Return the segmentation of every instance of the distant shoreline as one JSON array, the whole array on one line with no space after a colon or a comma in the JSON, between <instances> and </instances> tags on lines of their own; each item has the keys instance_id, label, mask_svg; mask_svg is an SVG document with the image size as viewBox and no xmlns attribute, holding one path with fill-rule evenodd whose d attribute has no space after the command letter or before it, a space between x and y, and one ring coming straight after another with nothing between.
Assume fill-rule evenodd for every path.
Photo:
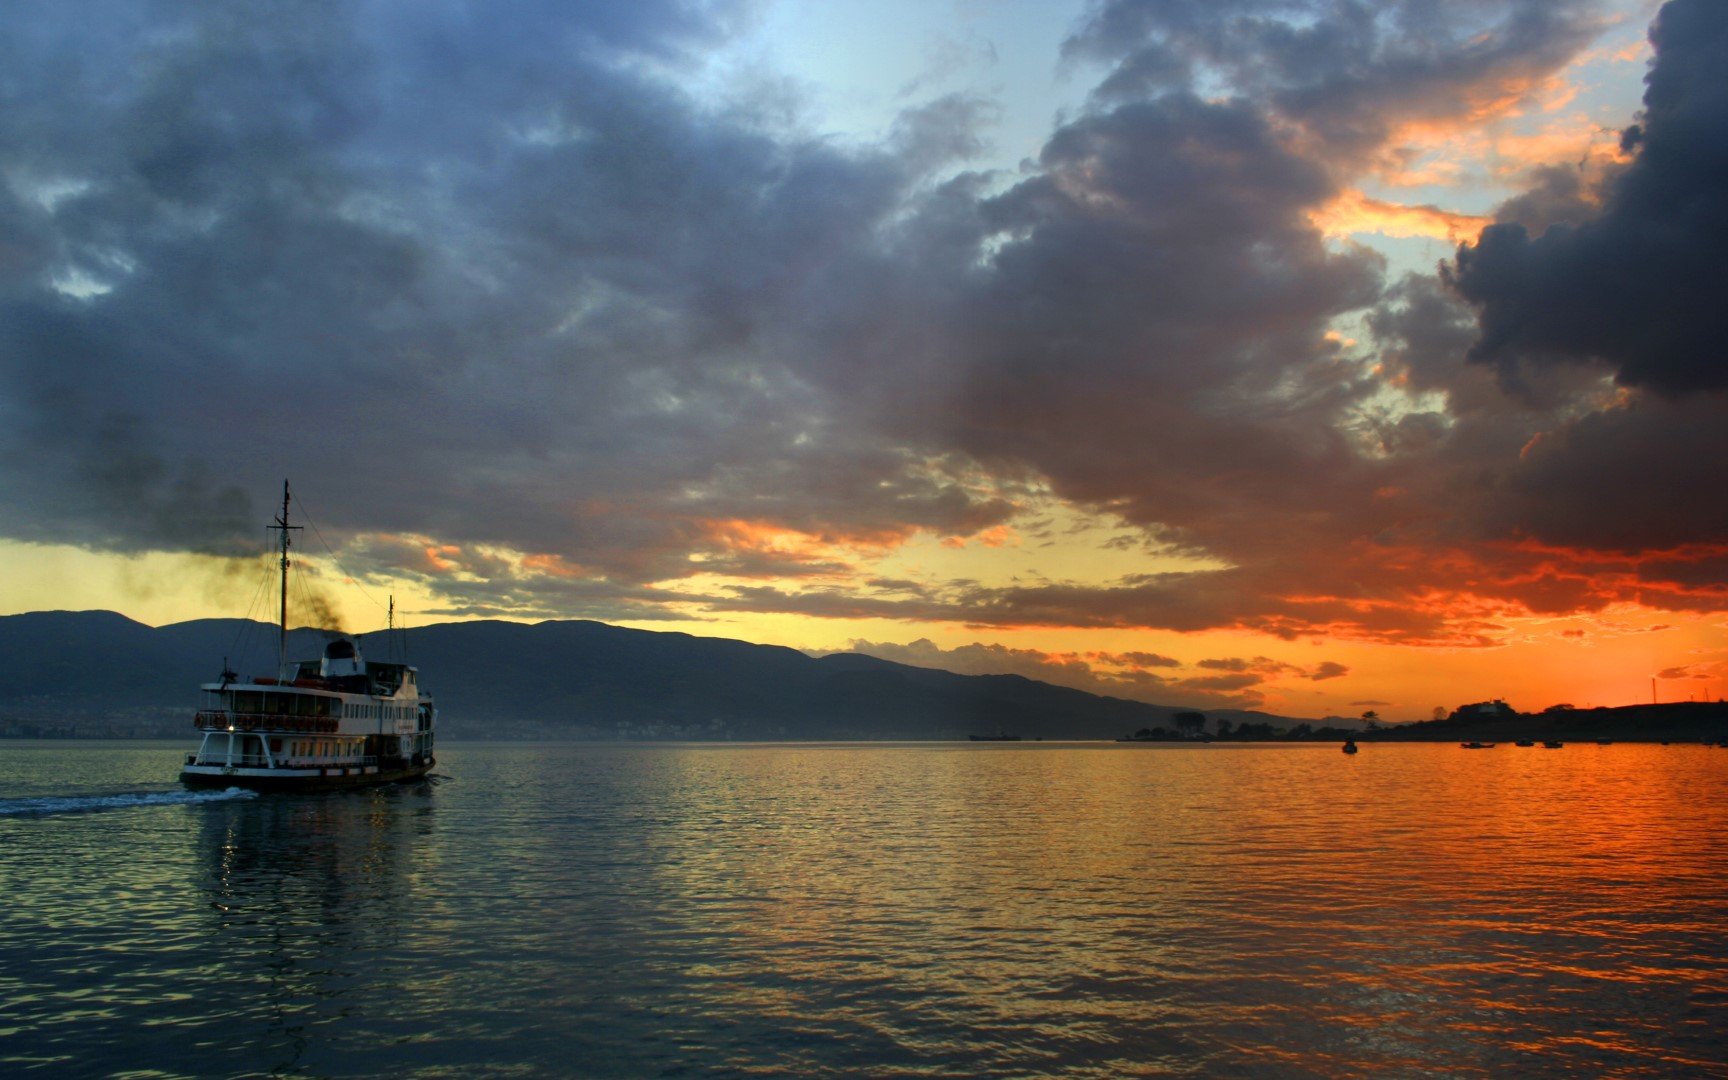
<instances>
[{"instance_id":1,"label":"distant shoreline","mask_svg":"<svg viewBox=\"0 0 1728 1080\"><path fill-rule=\"evenodd\" d=\"M565 735L554 731L539 735L442 737L441 742L453 746L545 743L608 746L697 745L707 746L910 745L977 747L981 749L1019 749L1084 746L1089 747L1140 746L1155 748L1337 748L1345 738L1255 739L1114 739L1052 738L1001 743L977 743L961 738L885 738L871 739L811 738L595 738ZM183 749L183 738L151 734L132 735L97 733L44 736L0 733L0 743L55 745L125 742L158 744ZM1640 735L1622 737L1597 735L1555 736L1531 741L1557 741L1571 745L1620 744L1718 747L1728 744L1728 736L1697 738ZM1349 737L1359 745L1390 744L1446 745L1467 742L1511 746L1524 735L1479 734L1473 738L1434 734L1420 737L1383 737L1383 732Z\"/></svg>"}]
</instances>

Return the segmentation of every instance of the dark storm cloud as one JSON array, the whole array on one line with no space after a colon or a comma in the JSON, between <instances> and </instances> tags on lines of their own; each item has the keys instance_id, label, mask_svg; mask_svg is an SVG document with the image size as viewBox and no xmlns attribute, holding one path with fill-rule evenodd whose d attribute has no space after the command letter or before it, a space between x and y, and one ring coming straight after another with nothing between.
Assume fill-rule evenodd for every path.
<instances>
[{"instance_id":1,"label":"dark storm cloud","mask_svg":"<svg viewBox=\"0 0 1728 1080\"><path fill-rule=\"evenodd\" d=\"M1571 58L1597 28L1595 4L1486 3L1442 10L1438 5L1107 3L1068 47L1072 56L1115 63L1091 109L1052 135L1033 177L980 206L1001 244L968 298L967 376L949 419L957 443L982 461L1031 463L1063 497L1110 510L1181 545L1231 562L1231 569L1094 588L1060 585L980 591L966 598L965 618L991 625L1230 626L1282 635L1328 632L1395 640L1480 643L1493 625L1424 598L1460 586L1458 567L1408 557L1419 544L1473 539L1466 464L1486 447L1457 450L1447 409L1375 416L1382 381L1347 357L1326 333L1336 317L1371 307L1381 297L1381 264L1362 249L1325 245L1309 215L1339 193L1349 163L1373 159L1402 124L1461 120L1495 101L1527 93ZM1469 314L1433 285L1408 285L1396 307L1408 338L1405 383L1488 411L1502 468L1531 436L1528 408L1460 363L1476 329ZM1573 386L1550 391L1572 406Z\"/></svg>"},{"instance_id":2,"label":"dark storm cloud","mask_svg":"<svg viewBox=\"0 0 1728 1080\"><path fill-rule=\"evenodd\" d=\"M1531 371L1516 395L1462 355L1477 334L1471 311L1426 277L1385 289L1382 261L1359 247L1329 245L1309 219L1404 123L1451 121L1551 74L1589 38L1592 3L1104 3L1068 51L1113 66L1088 108L1056 129L1036 164L1014 178L965 172L993 109L965 96L912 102L881 145L850 149L784 122L789 103L698 92L697 62L750 14L742 4L513 5L509 18L453 2L161 6L126 0L78 6L33 1L0 8L0 520L8 535L110 548L225 548L265 516L236 493L267 494L288 474L332 539L365 532L358 575L416 574L450 612L644 618L665 606L1022 626L1219 628L1480 645L1495 626L1483 611L1434 599L1462 583L1539 605L1609 601L1568 575L1516 574L1548 556L1514 552L1504 568L1430 550L1541 534L1516 508L1572 499L1602 447L1651 453L1656 411L1579 421L1597 388L1580 368ZM1130 577L1104 587L947 581L861 591L845 577L848 560L922 534L965 537L1013 520L1047 490L1224 569ZM1554 175L1506 214L1586 231L1587 192ZM1378 374L1327 334L1335 319L1365 311L1387 357ZM1675 137L1654 87L1639 157L1614 192ZM1389 378L1442 402L1381 417L1374 404ZM1691 557L1640 570L1655 587L1684 590ZM1162 686L1157 674L1093 658L1123 685ZM752 584L678 593L664 584L719 574ZM1693 452L1710 453L1706 416L1678 417ZM1586 542L1586 521L1554 512L1554 537Z\"/></svg>"},{"instance_id":3,"label":"dark storm cloud","mask_svg":"<svg viewBox=\"0 0 1728 1080\"><path fill-rule=\"evenodd\" d=\"M1544 564L1529 550L1502 556L1504 576L1533 608L1598 607L1620 597L1683 608L1713 605L1710 550L1728 536L1728 522L1703 492L1721 488L1728 451L1728 425L1720 395L1701 392L1724 385L1721 295L1728 293L1722 260L1728 225L1728 98L1716 69L1728 43L1728 22L1720 5L1665 6L1651 35L1656 47L1641 124L1628 135L1636 156L1595 184L1576 168L1538 170L1530 190L1504 203L1478 243L1461 248L1447 297L1433 279L1409 278L1370 319L1391 363L1415 388L1446 393L1450 416L1443 429L1424 428L1423 498L1454 507L1450 527L1481 539L1547 549ZM1610 374L1619 385L1654 392L1613 395L1604 381ZM1592 551L1626 557L1593 562Z\"/></svg>"},{"instance_id":4,"label":"dark storm cloud","mask_svg":"<svg viewBox=\"0 0 1728 1080\"><path fill-rule=\"evenodd\" d=\"M1606 177L1593 176L1585 163L1540 166L1530 171L1531 184L1527 189L1495 208L1496 223L1521 225L1530 234L1540 235L1554 225L1577 226L1595 218L1600 211L1601 188L1623 170L1617 165L1608 169Z\"/></svg>"},{"instance_id":5,"label":"dark storm cloud","mask_svg":"<svg viewBox=\"0 0 1728 1080\"><path fill-rule=\"evenodd\" d=\"M1728 290L1728 84L1722 77L1722 58L1728 54L1728 7L1712 0L1677 0L1662 7L1650 35L1655 50L1641 120L1625 132L1623 144L1636 157L1612 182L1599 215L1574 225L1558 223L1537 234L1518 222L1490 226L1476 243L1460 247L1450 281L1479 311L1482 330L1472 356L1512 372L1529 363L1601 361L1610 367L1621 384L1676 396L1728 387L1728 307L1722 300Z\"/></svg>"},{"instance_id":6,"label":"dark storm cloud","mask_svg":"<svg viewBox=\"0 0 1728 1080\"><path fill-rule=\"evenodd\" d=\"M117 548L182 547L187 527L146 527L185 509L198 521L231 504L229 483L200 496L194 488L218 470L242 490L268 490L288 473L334 528L412 531L539 550L580 549L620 577L663 576L703 533L680 518L781 517L810 530L967 529L1003 515L869 433L827 399L814 334L863 336L888 315L863 296L844 314L823 308L889 277L873 236L929 170L976 149L980 105L948 98L910 109L886 150L846 152L734 108L699 104L664 77L726 33L742 12L733 4L516 5L506 20L456 4L247 4L173 10L116 1L91 12L38 2L7 6L0 41L0 276L0 453L16 465L0 482L9 533ZM150 522L114 521L115 484L141 501L156 487Z\"/></svg>"},{"instance_id":7,"label":"dark storm cloud","mask_svg":"<svg viewBox=\"0 0 1728 1080\"><path fill-rule=\"evenodd\" d=\"M1650 397L1619 408L1582 417L1533 442L1507 480L1512 489L1495 503L1490 527L1498 532L1534 536L1553 544L1620 552L1676 548L1703 540L1728 540L1728 501L1716 496L1728 483L1728 419L1718 400L1700 399L1676 402Z\"/></svg>"},{"instance_id":8,"label":"dark storm cloud","mask_svg":"<svg viewBox=\"0 0 1728 1080\"><path fill-rule=\"evenodd\" d=\"M973 295L969 320L978 328L967 381L951 420L964 447L981 458L1031 460L1065 495L1084 501L1123 500L1125 518L1198 530L1208 517L1288 489L1290 474L1331 460L1349 472L1327 423L1368 387L1350 379L1324 333L1329 318L1374 300L1379 262L1360 251L1330 253L1303 214L1332 192L1322 170L1282 146L1268 122L1245 102L1208 103L1183 93L1084 117L1056 133L1042 155L1042 173L984 205L991 224L1011 240L995 255L992 274Z\"/></svg>"},{"instance_id":9,"label":"dark storm cloud","mask_svg":"<svg viewBox=\"0 0 1728 1080\"><path fill-rule=\"evenodd\" d=\"M1716 604L1709 585L1728 520L1705 494L1728 480L1728 421L1720 395L1697 395L1676 399L1615 389L1600 369L1569 365L1525 368L1510 380L1466 357L1477 330L1468 309L1435 278L1409 277L1369 317L1383 361L1395 379L1426 395L1444 395L1441 411L1407 414L1381 435L1393 460L1410 463L1397 477L1397 526L1385 534L1387 542L1472 549L1474 556L1458 565L1473 586L1543 611L1590 610L1633 599L1683 609ZM1430 554L1428 564L1442 571L1448 560Z\"/></svg>"}]
</instances>

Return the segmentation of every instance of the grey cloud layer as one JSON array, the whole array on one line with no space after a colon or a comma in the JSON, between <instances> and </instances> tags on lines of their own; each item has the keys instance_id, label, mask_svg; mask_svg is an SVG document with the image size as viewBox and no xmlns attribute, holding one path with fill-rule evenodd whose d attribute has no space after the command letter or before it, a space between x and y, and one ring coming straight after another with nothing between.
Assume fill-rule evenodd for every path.
<instances>
[{"instance_id":1,"label":"grey cloud layer","mask_svg":"<svg viewBox=\"0 0 1728 1080\"><path fill-rule=\"evenodd\" d=\"M726 542L722 522L757 521L839 541L974 532L1011 519L1019 496L1042 486L1233 564L1227 573L1123 581L1118 588L947 586L917 595L758 587L675 598L716 608L1191 629L1234 624L1288 635L1323 626L1412 640L1439 638L1447 617L1406 603L1453 579L1404 550L1533 534L1581 544L1594 534L1568 511L1589 461L1638 441L1628 429L1678 408L1701 453L1719 406L1658 403L1592 420L1590 372L1538 364L1514 392L1463 357L1478 333L1474 313L1428 277L1387 288L1379 258L1326 244L1308 219L1404 121L1458 118L1486 94L1557 71L1598 28L1594 3L1475 3L1103 3L1067 52L1109 68L1090 109L1055 130L1034 170L1016 179L963 172L992 110L960 96L913 103L883 145L852 150L782 122L776 103L699 99L679 85L750 11L725 4L513 5L507 20L460 3L68 6L30 0L0 11L0 515L8 535L110 548L233 549L265 515L249 501L292 474L334 531L405 534L560 555L590 583L441 578L453 610L650 611L648 584L705 570L764 581L844 571L825 560ZM1635 159L1601 213L1554 176L1506 213L1572 222L1572 241L1494 230L1461 258L1453 281L1481 313L1487 351L1558 348L1525 313L1544 295L1539 266L1607 246L1665 191L1690 192L1688 242L1721 255L1720 200L1698 183L1724 145L1696 55L1664 33ZM1382 377L1325 335L1335 317L1367 311L1389 373L1448 399L1444 410L1376 417ZM1625 362L1621 381L1676 392L1710 383L1676 340L1673 355ZM433 574L412 546L375 541L366 565ZM1719 538L1712 520L1673 520L1663 542ZM1681 2L1661 24L1713 17Z\"/></svg>"}]
</instances>

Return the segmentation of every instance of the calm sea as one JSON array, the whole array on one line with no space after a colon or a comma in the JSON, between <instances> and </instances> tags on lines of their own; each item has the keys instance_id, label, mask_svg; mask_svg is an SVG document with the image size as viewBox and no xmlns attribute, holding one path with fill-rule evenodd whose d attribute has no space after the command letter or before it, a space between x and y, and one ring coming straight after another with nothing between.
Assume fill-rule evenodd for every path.
<instances>
[{"instance_id":1,"label":"calm sea","mask_svg":"<svg viewBox=\"0 0 1728 1080\"><path fill-rule=\"evenodd\" d=\"M1068 1076L1728 1076L1728 749L1628 745L1465 751L1453 745L1367 745L1352 759L1331 746L950 745L444 745L436 783L315 797L182 792L172 783L182 745L0 742L0 1073L127 1076Z\"/></svg>"}]
</instances>

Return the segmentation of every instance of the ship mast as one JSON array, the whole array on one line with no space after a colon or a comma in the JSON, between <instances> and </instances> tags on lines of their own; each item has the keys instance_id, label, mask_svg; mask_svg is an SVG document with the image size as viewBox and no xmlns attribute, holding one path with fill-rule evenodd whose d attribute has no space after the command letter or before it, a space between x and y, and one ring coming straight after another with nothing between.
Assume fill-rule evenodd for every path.
<instances>
[{"instance_id":1,"label":"ship mast","mask_svg":"<svg viewBox=\"0 0 1728 1080\"><path fill-rule=\"evenodd\" d=\"M277 674L278 679L286 678L287 612L287 596L289 560L290 532L302 528L288 523L290 497L289 482L284 479L282 513L269 528L280 530L280 596L279 619L279 660Z\"/></svg>"}]
</instances>

